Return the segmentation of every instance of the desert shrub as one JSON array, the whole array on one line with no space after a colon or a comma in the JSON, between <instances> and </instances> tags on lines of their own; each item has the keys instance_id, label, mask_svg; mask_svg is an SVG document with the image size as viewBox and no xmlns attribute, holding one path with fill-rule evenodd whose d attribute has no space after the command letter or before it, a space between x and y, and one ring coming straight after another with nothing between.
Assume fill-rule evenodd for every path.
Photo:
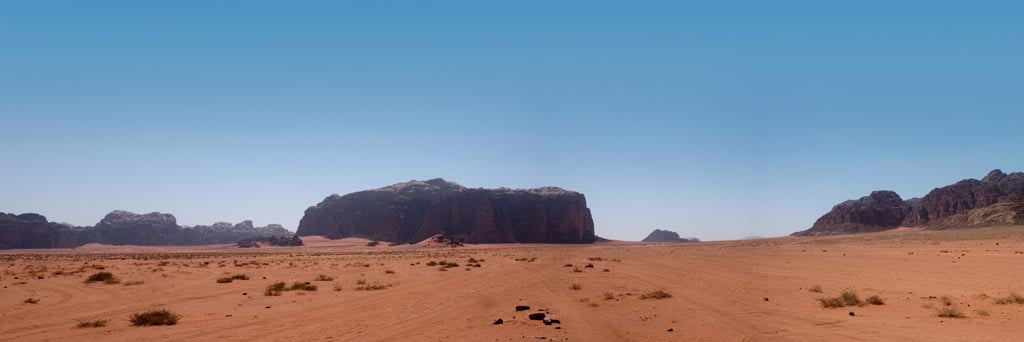
<instances>
[{"instance_id":1,"label":"desert shrub","mask_svg":"<svg viewBox=\"0 0 1024 342\"><path fill-rule=\"evenodd\" d=\"M854 291L850 290L845 290L839 296L835 297L818 298L818 300L824 308L837 308L847 306L858 306L863 304L858 295Z\"/></svg>"},{"instance_id":2,"label":"desert shrub","mask_svg":"<svg viewBox=\"0 0 1024 342\"><path fill-rule=\"evenodd\" d=\"M884 301L880 296L876 295L869 296L871 297L866 298L865 302L872 305L884 305Z\"/></svg>"},{"instance_id":3,"label":"desert shrub","mask_svg":"<svg viewBox=\"0 0 1024 342\"><path fill-rule=\"evenodd\" d=\"M466 261L469 263L478 263L479 261L472 257L471 257Z\"/></svg>"},{"instance_id":4,"label":"desert shrub","mask_svg":"<svg viewBox=\"0 0 1024 342\"><path fill-rule=\"evenodd\" d=\"M389 284L384 284L374 282L374 283L370 284L362 285L355 288L355 290L365 291L380 290L385 289L391 287L391 285Z\"/></svg>"},{"instance_id":5,"label":"desert shrub","mask_svg":"<svg viewBox=\"0 0 1024 342\"><path fill-rule=\"evenodd\" d=\"M605 300L611 300L615 298L615 296L613 293L607 292L603 294L604 301Z\"/></svg>"},{"instance_id":6,"label":"desert shrub","mask_svg":"<svg viewBox=\"0 0 1024 342\"><path fill-rule=\"evenodd\" d=\"M366 284L366 280L364 279L358 279L356 282L357 285L364 285Z\"/></svg>"},{"instance_id":7,"label":"desert shrub","mask_svg":"<svg viewBox=\"0 0 1024 342\"><path fill-rule=\"evenodd\" d=\"M989 316L990 314L987 310L981 309L983 310L977 310L978 315L983 316Z\"/></svg>"},{"instance_id":8,"label":"desert shrub","mask_svg":"<svg viewBox=\"0 0 1024 342\"><path fill-rule=\"evenodd\" d=\"M568 264L564 264L563 267L573 267L573 264L569 263Z\"/></svg>"},{"instance_id":9,"label":"desert shrub","mask_svg":"<svg viewBox=\"0 0 1024 342\"><path fill-rule=\"evenodd\" d=\"M317 286L311 283L307 282L301 282L295 281L288 290L296 290L311 291L315 291L319 288Z\"/></svg>"},{"instance_id":10,"label":"desert shrub","mask_svg":"<svg viewBox=\"0 0 1024 342\"><path fill-rule=\"evenodd\" d=\"M1016 293L1012 293L1005 297L996 298L994 302L1001 305L1008 304L1024 304L1024 297Z\"/></svg>"},{"instance_id":11,"label":"desert shrub","mask_svg":"<svg viewBox=\"0 0 1024 342\"><path fill-rule=\"evenodd\" d=\"M944 306L951 306L953 303L953 301L951 297L947 296L943 296L939 298L941 299L940 300Z\"/></svg>"},{"instance_id":12,"label":"desert shrub","mask_svg":"<svg viewBox=\"0 0 1024 342\"><path fill-rule=\"evenodd\" d=\"M319 281L332 281L335 279L332 277L327 275L321 274L314 280Z\"/></svg>"},{"instance_id":13,"label":"desert shrub","mask_svg":"<svg viewBox=\"0 0 1024 342\"><path fill-rule=\"evenodd\" d=\"M820 293L824 292L823 291L822 287L820 285L816 285L809 288L809 292Z\"/></svg>"},{"instance_id":14,"label":"desert shrub","mask_svg":"<svg viewBox=\"0 0 1024 342\"><path fill-rule=\"evenodd\" d=\"M367 243L367 246L374 247L379 245L379 242L377 241L371 241Z\"/></svg>"},{"instance_id":15,"label":"desert shrub","mask_svg":"<svg viewBox=\"0 0 1024 342\"><path fill-rule=\"evenodd\" d=\"M279 296L285 289L287 285L283 282L278 282L267 286L264 292L264 295L269 296Z\"/></svg>"},{"instance_id":16,"label":"desert shrub","mask_svg":"<svg viewBox=\"0 0 1024 342\"><path fill-rule=\"evenodd\" d=\"M221 277L216 280L217 283L230 283L234 280L230 277Z\"/></svg>"},{"instance_id":17,"label":"desert shrub","mask_svg":"<svg viewBox=\"0 0 1024 342\"><path fill-rule=\"evenodd\" d=\"M962 318L966 317L962 311L955 307L951 306L945 306L937 310L936 316L940 317L949 318Z\"/></svg>"},{"instance_id":18,"label":"desert shrub","mask_svg":"<svg viewBox=\"0 0 1024 342\"><path fill-rule=\"evenodd\" d=\"M89 276L84 283L103 282L109 284L115 284L120 282L112 273L108 272L99 272Z\"/></svg>"},{"instance_id":19,"label":"desert shrub","mask_svg":"<svg viewBox=\"0 0 1024 342\"><path fill-rule=\"evenodd\" d=\"M144 281L138 280L134 280L132 281L128 281L123 284L125 286L133 286L140 285L144 284Z\"/></svg>"},{"instance_id":20,"label":"desert shrub","mask_svg":"<svg viewBox=\"0 0 1024 342\"><path fill-rule=\"evenodd\" d=\"M584 267L587 268L594 268L594 265L591 263L586 264Z\"/></svg>"},{"instance_id":21,"label":"desert shrub","mask_svg":"<svg viewBox=\"0 0 1024 342\"><path fill-rule=\"evenodd\" d=\"M570 289L575 290L582 290L582 285L578 283L573 283L570 287Z\"/></svg>"},{"instance_id":22,"label":"desert shrub","mask_svg":"<svg viewBox=\"0 0 1024 342\"><path fill-rule=\"evenodd\" d=\"M108 324L108 320L95 320L93 321L80 321L77 326L79 328L93 328L104 327Z\"/></svg>"},{"instance_id":23,"label":"desert shrub","mask_svg":"<svg viewBox=\"0 0 1024 342\"><path fill-rule=\"evenodd\" d=\"M391 270L386 270L385 273L388 274L395 274L395 271Z\"/></svg>"},{"instance_id":24,"label":"desert shrub","mask_svg":"<svg viewBox=\"0 0 1024 342\"><path fill-rule=\"evenodd\" d=\"M34 298L28 298L23 301L23 302L27 304L38 304L40 301L40 299Z\"/></svg>"},{"instance_id":25,"label":"desert shrub","mask_svg":"<svg viewBox=\"0 0 1024 342\"><path fill-rule=\"evenodd\" d=\"M658 290L650 292L641 295L639 298L642 299L663 299L670 298L673 296L672 295L662 290Z\"/></svg>"},{"instance_id":26,"label":"desert shrub","mask_svg":"<svg viewBox=\"0 0 1024 342\"><path fill-rule=\"evenodd\" d=\"M153 310L145 312L133 314L129 319L132 324L136 326L146 326L169 325L175 325L182 316L173 313L164 309L159 310Z\"/></svg>"},{"instance_id":27,"label":"desert shrub","mask_svg":"<svg viewBox=\"0 0 1024 342\"><path fill-rule=\"evenodd\" d=\"M426 263L426 266L434 266L438 265L438 263L434 261L428 261L430 262Z\"/></svg>"}]
</instances>

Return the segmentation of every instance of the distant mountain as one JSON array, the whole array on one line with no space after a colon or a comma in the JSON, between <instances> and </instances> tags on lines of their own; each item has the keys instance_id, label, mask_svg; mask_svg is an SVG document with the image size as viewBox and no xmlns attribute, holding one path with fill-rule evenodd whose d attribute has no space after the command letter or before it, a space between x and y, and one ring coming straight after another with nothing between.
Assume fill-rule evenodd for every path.
<instances>
[{"instance_id":1,"label":"distant mountain","mask_svg":"<svg viewBox=\"0 0 1024 342\"><path fill-rule=\"evenodd\" d=\"M642 240L642 242L699 242L699 239L695 238L681 238L676 232L667 230L655 229L647 237Z\"/></svg>"},{"instance_id":2,"label":"distant mountain","mask_svg":"<svg viewBox=\"0 0 1024 342\"><path fill-rule=\"evenodd\" d=\"M306 210L297 230L298 236L323 235L329 238L360 237L378 241L405 243L416 243L441 232L476 243L591 243L595 241L593 221L584 194L555 187L531 189L498 189L468 188L439 178L425 181L411 181L373 190L361 191L342 196L332 195Z\"/></svg>"},{"instance_id":3,"label":"distant mountain","mask_svg":"<svg viewBox=\"0 0 1024 342\"><path fill-rule=\"evenodd\" d=\"M118 210L107 214L96 226L86 227L75 227L65 224L49 222L44 216L36 214L23 214L19 215L0 213L0 249L25 248L71 248L90 243L117 245L163 246L176 245L198 245L234 243L244 239L260 237L281 236L289 236L294 235L279 225L273 224L263 227L254 227L251 221L245 221L234 225L222 222L209 226L182 227L177 225L174 215L160 213L138 214Z\"/></svg>"},{"instance_id":4,"label":"distant mountain","mask_svg":"<svg viewBox=\"0 0 1024 342\"><path fill-rule=\"evenodd\" d=\"M810 229L792 234L798 236L844 234L879 231L902 227L924 227L928 229L941 229L962 228L1001 224L1007 225L1022 224L1012 219L1016 195L1024 195L1024 173L1018 172L1007 174L997 169L988 173L982 180L966 179L951 185L936 188L923 197L903 201L895 192L883 190L874 192L857 200L846 201L833 207L831 211L820 217Z\"/></svg>"}]
</instances>

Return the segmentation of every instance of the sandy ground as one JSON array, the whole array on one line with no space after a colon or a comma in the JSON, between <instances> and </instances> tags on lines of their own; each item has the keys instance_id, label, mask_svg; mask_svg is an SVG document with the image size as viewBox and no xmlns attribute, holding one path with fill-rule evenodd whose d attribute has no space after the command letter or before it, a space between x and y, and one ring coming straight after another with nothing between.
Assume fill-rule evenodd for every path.
<instances>
[{"instance_id":1,"label":"sandy ground","mask_svg":"<svg viewBox=\"0 0 1024 342\"><path fill-rule=\"evenodd\" d=\"M580 341L1024 341L1024 304L995 304L995 298L1024 290L1024 230L1018 228L931 232L904 231L853 236L768 239L690 244L613 243L590 245L478 245L459 248L423 248L412 246L365 246L365 240L307 239L309 246L241 250L230 246L172 247L89 246L75 250L4 251L0 259L0 341L524 341L529 340ZM152 309L166 309L183 316L174 326L134 327L128 321L130 314ZM835 296L849 288L863 299L878 294L886 304L824 309L816 298ZM285 291L279 296L265 296L264 288L275 282L312 282L317 291ZM83 283L90 274L107 270L121 280L119 284ZM549 325L526 318L541 307L562 323ZM939 318L935 312L947 306L961 310L966 318ZM105 327L77 328L78 321L109 320ZM245 273L250 279L218 284L219 277ZM642 300L643 295L660 289L672 297ZM426 263L444 260L460 264L444 270ZM385 287L377 290L358 290L360 280ZM467 267L469 258L479 259L480 267ZM515 312L515 305L530 305L532 310ZM321 274L333 280L314 280ZM809 291L818 284L821 293ZM505 324L491 324L500 317Z\"/></svg>"}]
</instances>

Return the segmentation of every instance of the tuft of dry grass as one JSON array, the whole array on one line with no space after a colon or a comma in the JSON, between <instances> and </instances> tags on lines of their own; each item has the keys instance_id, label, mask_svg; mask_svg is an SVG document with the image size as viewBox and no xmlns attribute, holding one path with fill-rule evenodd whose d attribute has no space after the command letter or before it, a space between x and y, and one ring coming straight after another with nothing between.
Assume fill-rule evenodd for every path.
<instances>
[{"instance_id":1,"label":"tuft of dry grass","mask_svg":"<svg viewBox=\"0 0 1024 342\"><path fill-rule=\"evenodd\" d=\"M270 285L268 285L264 292L264 296L280 296L285 289L287 285L283 282L277 282Z\"/></svg>"},{"instance_id":2,"label":"tuft of dry grass","mask_svg":"<svg viewBox=\"0 0 1024 342\"><path fill-rule=\"evenodd\" d=\"M309 282L301 282L297 281L292 284L288 290L294 290L311 291L315 291L319 288L317 286Z\"/></svg>"},{"instance_id":3,"label":"tuft of dry grass","mask_svg":"<svg viewBox=\"0 0 1024 342\"><path fill-rule=\"evenodd\" d=\"M578 283L573 283L570 287L570 289L575 290L582 290L582 285Z\"/></svg>"},{"instance_id":4,"label":"tuft of dry grass","mask_svg":"<svg viewBox=\"0 0 1024 342\"><path fill-rule=\"evenodd\" d=\"M144 284L144 281L138 280L134 280L132 281L128 281L123 284L125 286L133 286L140 285Z\"/></svg>"},{"instance_id":5,"label":"tuft of dry grass","mask_svg":"<svg viewBox=\"0 0 1024 342\"><path fill-rule=\"evenodd\" d=\"M84 321L80 321L77 325L78 328L93 328L104 327L108 324L108 320L102 319L104 320Z\"/></svg>"},{"instance_id":6,"label":"tuft of dry grass","mask_svg":"<svg viewBox=\"0 0 1024 342\"><path fill-rule=\"evenodd\" d=\"M835 297L818 298L818 300L824 308L838 308L848 306L858 306L863 304L858 295L853 290L845 290L839 296Z\"/></svg>"},{"instance_id":7,"label":"tuft of dry grass","mask_svg":"<svg viewBox=\"0 0 1024 342\"><path fill-rule=\"evenodd\" d=\"M1024 304L1024 297L1016 293L1010 293L1008 296L1004 297L997 298L994 300L995 304L1005 305L1006 304Z\"/></svg>"},{"instance_id":8,"label":"tuft of dry grass","mask_svg":"<svg viewBox=\"0 0 1024 342\"><path fill-rule=\"evenodd\" d=\"M951 318L966 318L965 314L957 308L952 306L945 306L937 310L936 314L938 317Z\"/></svg>"},{"instance_id":9,"label":"tuft of dry grass","mask_svg":"<svg viewBox=\"0 0 1024 342\"><path fill-rule=\"evenodd\" d=\"M120 280L115 277L112 273L108 272L100 272L93 274L88 277L85 282L86 284L96 282L102 282L106 284L115 284L120 283Z\"/></svg>"},{"instance_id":10,"label":"tuft of dry grass","mask_svg":"<svg viewBox=\"0 0 1024 342\"><path fill-rule=\"evenodd\" d=\"M147 326L170 325L175 325L180 320L181 316L173 313L164 309L159 310L153 310L145 312L133 314L129 320L134 326Z\"/></svg>"},{"instance_id":11,"label":"tuft of dry grass","mask_svg":"<svg viewBox=\"0 0 1024 342\"><path fill-rule=\"evenodd\" d=\"M375 283L369 284L365 284L365 282L363 283L366 285L357 286L354 290L365 291L382 290L391 287L391 285L389 284L384 284L373 282Z\"/></svg>"},{"instance_id":12,"label":"tuft of dry grass","mask_svg":"<svg viewBox=\"0 0 1024 342\"><path fill-rule=\"evenodd\" d=\"M332 277L327 275L321 274L314 280L319 281L332 281L335 279Z\"/></svg>"},{"instance_id":13,"label":"tuft of dry grass","mask_svg":"<svg viewBox=\"0 0 1024 342\"><path fill-rule=\"evenodd\" d=\"M34 298L28 298L23 301L23 302L27 304L38 304L40 301L40 299Z\"/></svg>"},{"instance_id":14,"label":"tuft of dry grass","mask_svg":"<svg viewBox=\"0 0 1024 342\"><path fill-rule=\"evenodd\" d=\"M819 285L815 285L810 288L809 287L809 292L818 293L822 293L823 291L822 287Z\"/></svg>"},{"instance_id":15,"label":"tuft of dry grass","mask_svg":"<svg viewBox=\"0 0 1024 342\"><path fill-rule=\"evenodd\" d=\"M245 274L235 274L235 275L223 277L217 279L217 283L230 283L234 281L235 280L249 280L249 277Z\"/></svg>"},{"instance_id":16,"label":"tuft of dry grass","mask_svg":"<svg viewBox=\"0 0 1024 342\"><path fill-rule=\"evenodd\" d=\"M642 299L663 299L670 298L673 296L672 295L662 290L658 290L650 292L641 295L639 298Z\"/></svg>"},{"instance_id":17,"label":"tuft of dry grass","mask_svg":"<svg viewBox=\"0 0 1024 342\"><path fill-rule=\"evenodd\" d=\"M880 296L876 295L869 296L871 297L866 298L865 302L872 305L885 305L884 301Z\"/></svg>"}]
</instances>

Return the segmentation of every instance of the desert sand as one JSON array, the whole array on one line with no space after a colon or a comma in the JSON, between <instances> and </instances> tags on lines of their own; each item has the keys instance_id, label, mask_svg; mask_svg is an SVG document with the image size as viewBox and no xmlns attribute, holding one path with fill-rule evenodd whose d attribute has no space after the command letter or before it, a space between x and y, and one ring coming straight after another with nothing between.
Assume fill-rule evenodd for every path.
<instances>
[{"instance_id":1,"label":"desert sand","mask_svg":"<svg viewBox=\"0 0 1024 342\"><path fill-rule=\"evenodd\" d=\"M1024 231L1016 227L932 232L908 230L861 235L668 244L611 242L588 245L469 245L458 248L410 246L366 246L366 240L306 238L308 246L241 249L228 245L192 247L144 247L91 245L72 250L17 250L0 253L0 341L523 341L532 340L569 341L1024 341L1024 304L996 304L997 298L1024 291ZM130 314L155 309L166 309L182 316L176 325L137 327L128 323ZM826 309L816 299L835 296L846 290L855 291L861 299L878 294L886 303ZM316 291L284 291L278 296L266 296L263 291L274 282L316 284ZM117 284L84 283L89 274L108 271L120 280ZM542 308L561 322L549 325L526 317ZM939 317L936 312L946 307L959 309L964 318ZM249 279L218 284L218 278L244 273ZM79 321L107 320L106 326L78 328ZM672 297L644 299L645 295L660 290ZM458 267L427 266L432 262L456 262ZM529 305L531 310L515 312L516 305ZM504 324L491 324L500 317Z\"/></svg>"}]
</instances>

